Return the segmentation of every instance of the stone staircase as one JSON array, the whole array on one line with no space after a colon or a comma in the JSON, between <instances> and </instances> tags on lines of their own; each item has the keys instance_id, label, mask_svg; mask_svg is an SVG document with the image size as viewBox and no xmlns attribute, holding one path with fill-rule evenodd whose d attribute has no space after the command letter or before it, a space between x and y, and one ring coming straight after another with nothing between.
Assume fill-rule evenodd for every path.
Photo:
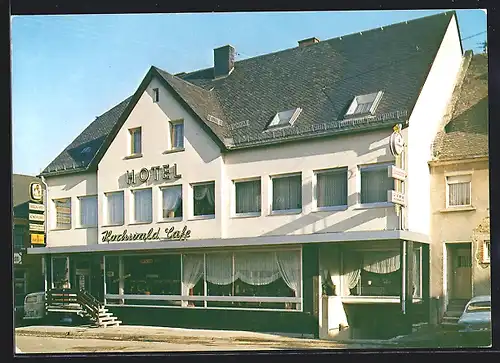
<instances>
[{"instance_id":1,"label":"stone staircase","mask_svg":"<svg viewBox=\"0 0 500 363\"><path fill-rule=\"evenodd\" d=\"M466 299L453 299L449 301L448 306L442 320L441 324L443 327L452 328L456 327L459 319L464 310L465 306L469 300Z\"/></svg>"},{"instance_id":2,"label":"stone staircase","mask_svg":"<svg viewBox=\"0 0 500 363\"><path fill-rule=\"evenodd\" d=\"M103 307L100 307L98 313L98 317L96 322L95 320L95 324L99 327L108 327L115 326L115 327L119 326L122 322L116 319L118 318L112 314L109 310Z\"/></svg>"}]
</instances>

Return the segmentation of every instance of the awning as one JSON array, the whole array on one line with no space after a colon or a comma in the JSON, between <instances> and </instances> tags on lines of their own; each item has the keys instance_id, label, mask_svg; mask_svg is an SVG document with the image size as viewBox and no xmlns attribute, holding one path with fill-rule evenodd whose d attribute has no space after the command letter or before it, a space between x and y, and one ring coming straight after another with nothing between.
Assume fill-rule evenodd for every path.
<instances>
[{"instance_id":1,"label":"awning","mask_svg":"<svg viewBox=\"0 0 500 363\"><path fill-rule=\"evenodd\" d=\"M342 242L356 241L361 242L385 241L390 240L407 240L422 243L429 244L430 240L429 236L419 233L408 231L361 231L357 232L323 233L297 235L262 236L239 238L195 239L183 241L173 241L169 240L150 242L114 242L89 245L54 247L45 247L27 248L28 254L58 254L79 253L132 251L173 249L171 250L235 247L280 246L299 244Z\"/></svg>"}]
</instances>

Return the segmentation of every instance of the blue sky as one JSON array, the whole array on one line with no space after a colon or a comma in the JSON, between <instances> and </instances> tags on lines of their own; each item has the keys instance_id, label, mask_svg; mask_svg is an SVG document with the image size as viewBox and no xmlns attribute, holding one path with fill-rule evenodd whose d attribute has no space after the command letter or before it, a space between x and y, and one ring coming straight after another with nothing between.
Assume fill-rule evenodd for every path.
<instances>
[{"instance_id":1,"label":"blue sky","mask_svg":"<svg viewBox=\"0 0 500 363\"><path fill-rule=\"evenodd\" d=\"M98 116L133 93L152 64L172 73L206 68L213 66L213 49L226 44L234 45L238 54L237 60L277 51L297 46L297 41L314 36L323 40L441 12L440 10L418 11L296 12L175 14L161 14L22 16L12 17L12 91L13 173L36 175L44 168ZM462 39L486 31L486 13L480 10L457 10ZM486 32L463 41L464 48L481 52L480 42L486 40Z\"/></svg>"}]
</instances>

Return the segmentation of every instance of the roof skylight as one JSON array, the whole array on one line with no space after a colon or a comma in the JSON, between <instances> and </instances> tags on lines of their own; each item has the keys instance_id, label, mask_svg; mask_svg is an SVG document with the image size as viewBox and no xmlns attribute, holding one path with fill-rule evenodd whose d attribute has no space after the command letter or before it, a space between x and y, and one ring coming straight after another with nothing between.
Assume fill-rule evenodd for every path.
<instances>
[{"instance_id":1,"label":"roof skylight","mask_svg":"<svg viewBox=\"0 0 500 363\"><path fill-rule=\"evenodd\" d=\"M285 111L280 112L276 114L268 125L267 128L271 128L282 127L292 126L300 114L302 110L301 108L295 108L297 109L293 109Z\"/></svg>"},{"instance_id":2,"label":"roof skylight","mask_svg":"<svg viewBox=\"0 0 500 363\"><path fill-rule=\"evenodd\" d=\"M91 147L85 147L81 152L83 154L92 152L91 151Z\"/></svg>"},{"instance_id":3,"label":"roof skylight","mask_svg":"<svg viewBox=\"0 0 500 363\"><path fill-rule=\"evenodd\" d=\"M363 95L359 95L354 98L345 116L356 116L373 115L378 105L383 94L382 90L377 92Z\"/></svg>"}]
</instances>

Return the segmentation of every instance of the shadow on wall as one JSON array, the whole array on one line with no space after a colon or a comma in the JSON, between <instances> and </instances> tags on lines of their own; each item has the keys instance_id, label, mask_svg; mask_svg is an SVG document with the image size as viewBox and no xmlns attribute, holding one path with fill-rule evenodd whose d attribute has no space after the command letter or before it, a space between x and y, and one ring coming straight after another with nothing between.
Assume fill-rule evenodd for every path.
<instances>
[{"instance_id":1,"label":"shadow on wall","mask_svg":"<svg viewBox=\"0 0 500 363\"><path fill-rule=\"evenodd\" d=\"M191 123L184 127L184 137L195 150L198 155L202 158L203 162L207 164L217 159L221 154L218 146L202 128L194 117L190 117L197 125L191 127ZM160 96L159 102L156 103L166 117L165 121L170 120L186 119L186 115L192 116L182 105L177 106L177 101L175 104L175 108L179 107L183 109L180 110L172 109L173 104L168 102L168 100L173 98L173 96L169 97L164 97ZM153 99L153 91L148 87L146 91L152 101Z\"/></svg>"},{"instance_id":2,"label":"shadow on wall","mask_svg":"<svg viewBox=\"0 0 500 363\"><path fill-rule=\"evenodd\" d=\"M269 146L260 148L260 152L252 152L246 151L238 152L238 157L234 159L230 158L227 160L227 164L258 162L272 158L277 158L276 154L278 154L280 159L302 158L310 156L324 155L326 148L330 154L345 153L346 144L353 146L352 150L358 157L370 153L376 153L381 150L385 151L376 158L376 162L387 161L387 157L390 155L388 142L382 141L381 130L363 133L361 139L358 134L343 136L337 136L342 138L342 142L336 142L336 137L327 138L321 139L322 148L318 144L318 140L313 143L305 144L302 143L300 147L294 142L290 142L287 146L286 153L282 152L284 145L276 146ZM388 127L387 138L392 131L392 127ZM288 147L295 143L295 147Z\"/></svg>"}]
</instances>

